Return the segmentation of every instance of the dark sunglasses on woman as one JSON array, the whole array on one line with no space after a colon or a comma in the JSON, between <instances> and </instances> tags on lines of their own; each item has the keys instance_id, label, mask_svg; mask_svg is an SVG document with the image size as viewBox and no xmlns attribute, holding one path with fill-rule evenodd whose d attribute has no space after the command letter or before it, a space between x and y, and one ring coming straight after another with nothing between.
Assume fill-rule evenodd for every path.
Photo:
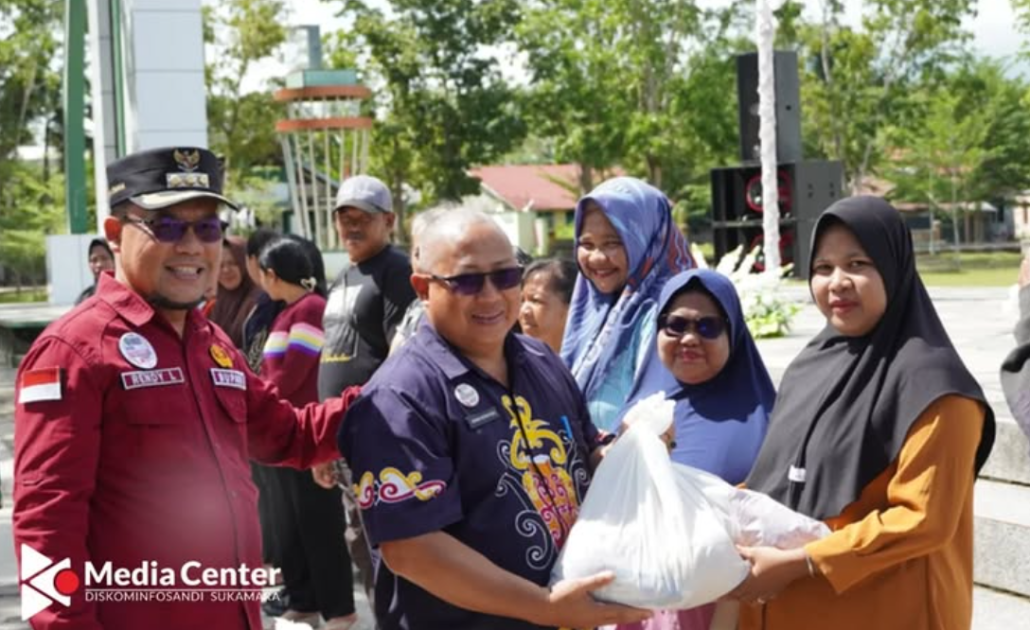
<instances>
[{"instance_id":1,"label":"dark sunglasses on woman","mask_svg":"<svg viewBox=\"0 0 1030 630\"><path fill-rule=\"evenodd\" d=\"M455 294L467 296L475 295L483 291L487 278L498 291L508 290L520 285L522 278L522 267L512 267L489 272L469 273L445 277L430 273L432 280L443 283Z\"/></svg>"},{"instance_id":2,"label":"dark sunglasses on woman","mask_svg":"<svg viewBox=\"0 0 1030 630\"><path fill-rule=\"evenodd\" d=\"M712 316L706 316L698 318L689 318L673 315L661 314L658 321L658 327L667 335L674 338L680 338L691 330L704 339L711 340L717 339L726 329L726 323L723 318Z\"/></svg>"},{"instance_id":3,"label":"dark sunglasses on woman","mask_svg":"<svg viewBox=\"0 0 1030 630\"><path fill-rule=\"evenodd\" d=\"M142 226L159 241L163 243L176 243L184 237L188 228L192 227L194 232L199 240L206 243L212 243L221 241L229 224L215 216L195 221L185 221L169 216L162 216L152 219L136 217L130 215L123 218L127 222Z\"/></svg>"}]
</instances>

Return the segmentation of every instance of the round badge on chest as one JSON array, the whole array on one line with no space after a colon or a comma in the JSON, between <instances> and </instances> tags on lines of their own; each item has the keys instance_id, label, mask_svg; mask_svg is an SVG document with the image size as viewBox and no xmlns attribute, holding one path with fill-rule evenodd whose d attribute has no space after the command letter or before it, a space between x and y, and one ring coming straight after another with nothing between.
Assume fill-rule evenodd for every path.
<instances>
[{"instance_id":1,"label":"round badge on chest","mask_svg":"<svg viewBox=\"0 0 1030 630\"><path fill-rule=\"evenodd\" d=\"M152 369L157 365L158 359L155 350L151 344L146 338L139 334L134 332L129 332L122 335L119 340L119 350L123 357L131 364L136 367L143 369Z\"/></svg>"},{"instance_id":2,"label":"round badge on chest","mask_svg":"<svg viewBox=\"0 0 1030 630\"><path fill-rule=\"evenodd\" d=\"M210 347L209 352L213 360L222 368L228 368L232 367L232 359L227 350L220 345L215 344Z\"/></svg>"},{"instance_id":3,"label":"round badge on chest","mask_svg":"<svg viewBox=\"0 0 1030 630\"><path fill-rule=\"evenodd\" d=\"M473 386L464 383L459 385L455 388L454 393L457 399L463 406L471 408L479 404L480 398L478 391Z\"/></svg>"}]
</instances>

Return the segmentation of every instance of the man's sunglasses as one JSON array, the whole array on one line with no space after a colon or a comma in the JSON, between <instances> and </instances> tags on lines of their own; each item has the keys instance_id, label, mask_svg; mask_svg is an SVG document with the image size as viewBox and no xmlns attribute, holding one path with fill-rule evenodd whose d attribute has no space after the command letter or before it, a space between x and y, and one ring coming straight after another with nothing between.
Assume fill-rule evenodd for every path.
<instances>
[{"instance_id":1,"label":"man's sunglasses","mask_svg":"<svg viewBox=\"0 0 1030 630\"><path fill-rule=\"evenodd\" d=\"M692 329L701 337L708 340L715 340L726 330L726 322L721 317L709 316L694 319L673 315L661 314L658 321L658 327L667 335L674 338L680 338Z\"/></svg>"},{"instance_id":2,"label":"man's sunglasses","mask_svg":"<svg viewBox=\"0 0 1030 630\"><path fill-rule=\"evenodd\" d=\"M229 224L216 217L212 217L190 222L167 216L150 219L142 218L129 215L123 219L127 222L145 226L146 230L162 243L175 243L180 241L191 226L199 241L211 243L221 241Z\"/></svg>"},{"instance_id":3,"label":"man's sunglasses","mask_svg":"<svg viewBox=\"0 0 1030 630\"><path fill-rule=\"evenodd\" d=\"M511 289L519 285L522 279L522 268L518 266L489 272L463 274L446 277L430 274L431 279L442 283L448 286L450 290L456 294L468 296L479 294L483 289L488 278L495 288L500 291Z\"/></svg>"}]
</instances>

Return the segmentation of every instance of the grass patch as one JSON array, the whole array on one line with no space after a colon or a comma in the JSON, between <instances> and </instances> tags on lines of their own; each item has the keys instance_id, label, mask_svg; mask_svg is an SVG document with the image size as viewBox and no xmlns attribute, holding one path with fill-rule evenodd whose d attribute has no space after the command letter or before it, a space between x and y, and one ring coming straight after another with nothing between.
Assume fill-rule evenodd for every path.
<instances>
[{"instance_id":1,"label":"grass patch","mask_svg":"<svg viewBox=\"0 0 1030 630\"><path fill-rule=\"evenodd\" d=\"M924 255L917 258L917 267L925 285L933 286L1003 287L1015 283L1022 257L1020 253L1015 251L987 251L983 252L962 252L957 257L952 253L948 252L933 256Z\"/></svg>"},{"instance_id":2,"label":"grass patch","mask_svg":"<svg viewBox=\"0 0 1030 630\"><path fill-rule=\"evenodd\" d=\"M959 271L945 272L921 271L920 275L925 285L930 286L955 286L978 287L1005 287L1016 283L1019 267L1018 266L1010 268L970 268Z\"/></svg>"},{"instance_id":3,"label":"grass patch","mask_svg":"<svg viewBox=\"0 0 1030 630\"><path fill-rule=\"evenodd\" d=\"M1021 253L1014 251L993 251L991 252L962 252L957 257L951 252L942 253L934 256L924 255L917 256L917 266L921 271L933 273L962 272L974 269L1018 269L1021 261Z\"/></svg>"},{"instance_id":4,"label":"grass patch","mask_svg":"<svg viewBox=\"0 0 1030 630\"><path fill-rule=\"evenodd\" d=\"M933 287L1007 287L1016 283L1022 256L1017 252L999 251L997 252L962 252L957 260L953 254L946 253L935 256L922 255L917 257L917 268L925 285ZM808 284L803 280L791 278L787 280L789 285L802 286Z\"/></svg>"},{"instance_id":5,"label":"grass patch","mask_svg":"<svg viewBox=\"0 0 1030 630\"><path fill-rule=\"evenodd\" d=\"M21 303L46 302L48 299L47 291L44 289L25 289L19 293L13 290L0 292L0 304L5 303Z\"/></svg>"}]
</instances>

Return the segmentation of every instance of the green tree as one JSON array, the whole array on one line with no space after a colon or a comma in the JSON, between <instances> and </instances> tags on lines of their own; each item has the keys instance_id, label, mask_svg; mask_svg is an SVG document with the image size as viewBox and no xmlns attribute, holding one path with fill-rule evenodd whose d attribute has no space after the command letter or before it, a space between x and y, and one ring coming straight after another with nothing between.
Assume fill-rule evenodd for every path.
<instances>
[{"instance_id":1,"label":"green tree","mask_svg":"<svg viewBox=\"0 0 1030 630\"><path fill-rule=\"evenodd\" d=\"M1010 72L1005 63L988 58L970 58L947 77L943 87L960 98L959 110L962 115L986 119L987 129L981 147L985 152L984 159L969 178L978 199L1002 200L1030 187L1030 164L1025 157L1030 154L1030 108L1026 99L1030 85L1027 80Z\"/></svg>"},{"instance_id":2,"label":"green tree","mask_svg":"<svg viewBox=\"0 0 1030 630\"><path fill-rule=\"evenodd\" d=\"M244 92L244 80L257 63L271 57L286 39L285 10L283 0L230 0L219 4L203 6L205 43L209 46L209 62L205 67L208 90L207 106L210 147L225 160L227 189L234 193L259 184L253 173L255 168L281 163L280 148L275 130L275 123L282 113L270 94L272 85L261 91Z\"/></svg>"},{"instance_id":3,"label":"green tree","mask_svg":"<svg viewBox=\"0 0 1030 630\"><path fill-rule=\"evenodd\" d=\"M663 188L679 188L732 155L736 137L733 61L732 56L737 44L729 35L741 26L742 13L735 6L719 10L703 10L692 0L542 0L529 4L517 33L532 76L529 110L535 133L555 138L557 159L581 165L581 190L593 187L592 174L619 165Z\"/></svg>"},{"instance_id":4,"label":"green tree","mask_svg":"<svg viewBox=\"0 0 1030 630\"><path fill-rule=\"evenodd\" d=\"M11 161L7 165L3 186L7 198L14 200L15 205L0 212L0 268L7 268L19 288L24 284L36 284L45 282L45 236L65 231L65 218L63 202L64 186L63 177L56 175L44 180L40 166Z\"/></svg>"},{"instance_id":5,"label":"green tree","mask_svg":"<svg viewBox=\"0 0 1030 630\"><path fill-rule=\"evenodd\" d=\"M955 247L960 243L959 225L964 205L986 199L988 192L974 179L991 153L986 145L991 124L992 107L964 107L961 96L950 90L942 90L923 94L925 117L919 126L897 129L894 135L903 149L888 171L889 177L897 185L891 195L903 199L925 199L933 212L945 204L953 222Z\"/></svg>"},{"instance_id":6,"label":"green tree","mask_svg":"<svg viewBox=\"0 0 1030 630\"><path fill-rule=\"evenodd\" d=\"M888 133L891 121L905 114L909 99L924 86L934 84L948 66L962 57L969 36L961 21L975 13L976 0L873 0L867 2L861 30L842 25L843 3L839 0L823 0L821 22L798 29L802 57L806 60L802 91L803 107L809 139L805 146L815 147L818 153L844 162L846 176L853 188L858 188L869 173L876 170L890 150Z\"/></svg>"},{"instance_id":7,"label":"green tree","mask_svg":"<svg viewBox=\"0 0 1030 630\"><path fill-rule=\"evenodd\" d=\"M1030 0L1010 0L1017 19L1017 27L1025 33L1030 34Z\"/></svg>"},{"instance_id":8,"label":"green tree","mask_svg":"<svg viewBox=\"0 0 1030 630\"><path fill-rule=\"evenodd\" d=\"M484 51L488 47L502 45L519 17L516 0L393 0L387 12L360 0L343 1L341 13L354 23L344 39L357 49L364 80L376 90L373 168L387 180L395 193L395 204L400 202L406 184L423 190L426 200L453 199L478 192L480 183L466 172L473 165L492 162L518 145L525 133L516 92L503 78L497 57Z\"/></svg>"},{"instance_id":9,"label":"green tree","mask_svg":"<svg viewBox=\"0 0 1030 630\"><path fill-rule=\"evenodd\" d=\"M44 235L63 230L63 180L58 176L51 177L47 168L37 168L19 161L17 151L18 146L38 143L34 129L56 118L60 78L53 59L59 56L59 35L62 16L62 4L45 0L0 0L0 266L12 274L16 283L40 281L43 277Z\"/></svg>"}]
</instances>

